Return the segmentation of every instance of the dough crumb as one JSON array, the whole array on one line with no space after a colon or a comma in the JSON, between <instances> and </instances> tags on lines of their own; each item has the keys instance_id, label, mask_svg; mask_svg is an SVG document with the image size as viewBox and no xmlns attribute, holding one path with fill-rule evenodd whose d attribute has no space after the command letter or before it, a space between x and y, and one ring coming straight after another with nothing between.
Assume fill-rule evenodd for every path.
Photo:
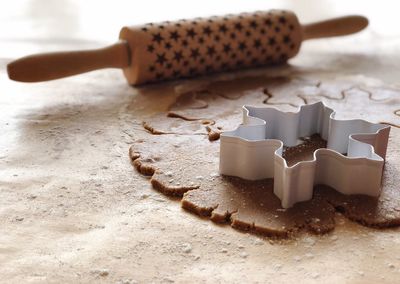
<instances>
[{"instance_id":1,"label":"dough crumb","mask_svg":"<svg viewBox=\"0 0 400 284\"><path fill-rule=\"evenodd\" d=\"M219 139L220 137L221 132L213 129L211 127L207 126L206 127L206 131L207 129L209 141L214 141Z\"/></svg>"},{"instance_id":2,"label":"dough crumb","mask_svg":"<svg viewBox=\"0 0 400 284\"><path fill-rule=\"evenodd\" d=\"M184 245L183 243L182 250L184 253L190 253L192 251L192 247L191 244L187 243L185 243Z\"/></svg>"},{"instance_id":3,"label":"dough crumb","mask_svg":"<svg viewBox=\"0 0 400 284\"><path fill-rule=\"evenodd\" d=\"M151 195L147 194L143 194L139 197L142 199L146 199Z\"/></svg>"},{"instance_id":4,"label":"dough crumb","mask_svg":"<svg viewBox=\"0 0 400 284\"><path fill-rule=\"evenodd\" d=\"M91 273L94 274L99 275L97 276L105 277L109 275L109 273L108 269L95 269L97 270L92 270Z\"/></svg>"}]
</instances>

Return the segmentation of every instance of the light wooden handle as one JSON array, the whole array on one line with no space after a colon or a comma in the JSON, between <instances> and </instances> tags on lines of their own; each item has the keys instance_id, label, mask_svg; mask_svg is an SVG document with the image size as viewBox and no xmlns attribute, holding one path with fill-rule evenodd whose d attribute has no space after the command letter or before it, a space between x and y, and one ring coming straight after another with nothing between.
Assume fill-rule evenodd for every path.
<instances>
[{"instance_id":1,"label":"light wooden handle","mask_svg":"<svg viewBox=\"0 0 400 284\"><path fill-rule=\"evenodd\" d=\"M103 68L123 68L130 65L130 54L129 47L126 41L120 41L107 47L99 49L79 51L72 51L49 53L27 56L14 61L7 65L7 71L10 79L23 82L35 82L51 80L74 75Z\"/></svg>"},{"instance_id":2,"label":"light wooden handle","mask_svg":"<svg viewBox=\"0 0 400 284\"><path fill-rule=\"evenodd\" d=\"M347 35L355 33L365 28L368 24L368 19L362 16L353 15L355 16L349 16L341 17L319 22L315 23L307 24L302 26L303 32L303 40L318 38L330 37Z\"/></svg>"}]
</instances>

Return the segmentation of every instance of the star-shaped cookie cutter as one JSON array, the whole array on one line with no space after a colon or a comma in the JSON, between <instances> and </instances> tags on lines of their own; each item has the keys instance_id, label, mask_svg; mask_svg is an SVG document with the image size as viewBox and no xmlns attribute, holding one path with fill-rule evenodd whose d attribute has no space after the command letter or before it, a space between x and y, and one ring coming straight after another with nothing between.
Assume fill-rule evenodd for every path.
<instances>
[{"instance_id":1,"label":"star-shaped cookie cutter","mask_svg":"<svg viewBox=\"0 0 400 284\"><path fill-rule=\"evenodd\" d=\"M220 161L219 170L222 175L235 176L249 180L257 180L269 178L274 178L274 193L280 200L283 208L292 207L295 203L312 199L314 185L321 184L327 185L344 194L363 194L373 196L379 196L381 189L381 182L390 129L387 125L369 122L361 119L345 120L334 119L335 111L326 106L321 101L313 104L301 106L297 112L283 112L271 107L259 107L243 106L243 122L236 130L222 133L220 143ZM298 145L301 137L311 136L316 133L327 141L327 148L322 148L314 151L312 160L299 162L289 167L282 155L284 145L290 147Z\"/></svg>"}]
</instances>

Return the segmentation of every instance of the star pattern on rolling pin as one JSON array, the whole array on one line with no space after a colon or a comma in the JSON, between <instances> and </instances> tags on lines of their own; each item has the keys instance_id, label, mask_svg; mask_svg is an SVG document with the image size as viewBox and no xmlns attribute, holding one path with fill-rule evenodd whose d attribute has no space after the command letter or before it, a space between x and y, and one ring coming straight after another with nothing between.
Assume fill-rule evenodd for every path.
<instances>
[{"instance_id":1,"label":"star pattern on rolling pin","mask_svg":"<svg viewBox=\"0 0 400 284\"><path fill-rule=\"evenodd\" d=\"M207 20L200 18L191 21L181 20L173 24L166 22L159 24L148 23L139 29L148 38L150 43L145 47L145 52L151 67L147 69L148 75L155 80L170 79L179 76L186 77L208 73L217 70L229 71L238 67L246 67L259 66L272 63L279 63L287 60L291 51L294 52L299 47L292 38L300 26L292 18L288 17L284 10L279 14L268 12L245 13L238 15L230 15L223 17L212 17Z\"/></svg>"}]
</instances>

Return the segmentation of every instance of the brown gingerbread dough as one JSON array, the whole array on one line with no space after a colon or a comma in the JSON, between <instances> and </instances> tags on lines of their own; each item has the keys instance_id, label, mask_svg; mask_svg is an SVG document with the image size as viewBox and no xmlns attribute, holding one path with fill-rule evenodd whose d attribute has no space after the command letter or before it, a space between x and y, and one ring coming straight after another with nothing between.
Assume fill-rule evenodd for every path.
<instances>
[{"instance_id":1,"label":"brown gingerbread dough","mask_svg":"<svg viewBox=\"0 0 400 284\"><path fill-rule=\"evenodd\" d=\"M277 237L288 237L302 230L307 230L319 234L331 231L335 226L335 211L341 212L350 219L367 226L385 228L400 225L400 131L399 126L400 91L380 85L359 77L320 77L301 78L294 76L267 78L261 76L230 81L210 83L206 88L182 95L170 107L168 111L153 116L144 122L147 130L151 129L147 139L135 141L130 150L130 157L135 168L141 173L150 176L153 187L167 195L182 197L182 207L201 216L207 216L214 222L231 224L234 228ZM384 174L381 197L377 198L365 196L347 196L325 186L317 186L312 200L296 204L292 209L281 209L280 201L273 193L273 180L265 180L252 182L230 177L223 177L218 174L219 150L219 141L211 142L207 138L207 133L235 128L241 121L241 108L243 104L258 105L269 104L290 112L303 103L311 103L320 99L337 110L339 118L362 118L377 122L383 121L393 125L391 133ZM290 164L307 159L315 149L325 146L325 142L316 135L305 139L304 145L286 149L284 156Z\"/></svg>"}]
</instances>

